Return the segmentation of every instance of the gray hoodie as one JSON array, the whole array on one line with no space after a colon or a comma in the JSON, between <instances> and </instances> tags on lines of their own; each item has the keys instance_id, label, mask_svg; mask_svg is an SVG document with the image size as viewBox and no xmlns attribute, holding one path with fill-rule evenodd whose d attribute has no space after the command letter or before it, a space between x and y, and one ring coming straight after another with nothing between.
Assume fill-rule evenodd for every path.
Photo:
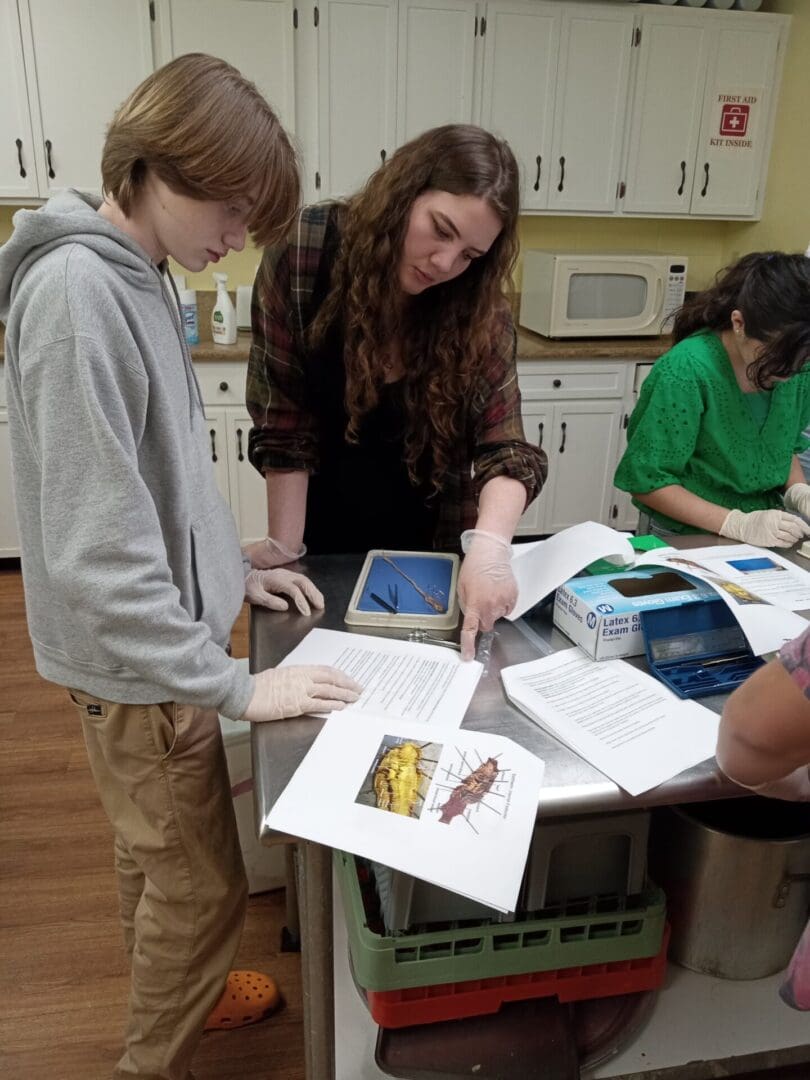
<instances>
[{"instance_id":1,"label":"gray hoodie","mask_svg":"<svg viewBox=\"0 0 810 1080\"><path fill-rule=\"evenodd\" d=\"M202 403L175 305L160 270L135 242L96 213L98 202L70 190L51 199L42 209L15 213L13 235L0 250L0 319L8 325L5 342L10 437L28 621L38 670L44 678L113 701L136 704L175 701L216 708L228 717L241 718L252 693L253 679L224 649L244 597L243 563L233 518L216 487L207 446Z\"/></svg>"}]
</instances>

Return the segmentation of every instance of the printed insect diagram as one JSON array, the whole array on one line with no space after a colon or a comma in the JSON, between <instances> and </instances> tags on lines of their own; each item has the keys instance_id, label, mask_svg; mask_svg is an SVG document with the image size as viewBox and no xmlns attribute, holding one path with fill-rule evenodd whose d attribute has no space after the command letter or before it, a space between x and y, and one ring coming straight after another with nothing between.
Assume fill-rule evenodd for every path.
<instances>
[{"instance_id":1,"label":"printed insect diagram","mask_svg":"<svg viewBox=\"0 0 810 1080\"><path fill-rule=\"evenodd\" d=\"M458 729L480 674L481 664L461 662L456 654L437 647L317 630L285 662L304 663L309 649L316 646L321 663L334 663L353 674L367 687L358 703L330 717L265 821L267 827L366 857L505 912L515 910L535 820L544 762L503 736Z\"/></svg>"}]
</instances>

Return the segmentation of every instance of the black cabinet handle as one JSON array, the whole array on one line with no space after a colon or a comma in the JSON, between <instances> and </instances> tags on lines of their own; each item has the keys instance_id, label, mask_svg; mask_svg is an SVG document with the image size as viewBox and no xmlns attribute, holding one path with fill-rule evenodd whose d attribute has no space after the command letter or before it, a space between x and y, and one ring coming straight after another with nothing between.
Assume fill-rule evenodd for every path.
<instances>
[{"instance_id":1,"label":"black cabinet handle","mask_svg":"<svg viewBox=\"0 0 810 1080\"><path fill-rule=\"evenodd\" d=\"M709 168L710 170L709 162L705 162L704 165L704 183L703 187L701 191L701 196L704 197L706 196L709 184Z\"/></svg>"},{"instance_id":2,"label":"black cabinet handle","mask_svg":"<svg viewBox=\"0 0 810 1080\"><path fill-rule=\"evenodd\" d=\"M212 460L215 464L217 462L218 458L216 447L216 432L213 428L209 430L211 445Z\"/></svg>"},{"instance_id":3,"label":"black cabinet handle","mask_svg":"<svg viewBox=\"0 0 810 1080\"><path fill-rule=\"evenodd\" d=\"M561 171L560 176L560 180L558 186L558 192L562 192L564 187L565 167L565 157L561 156L559 160L560 167Z\"/></svg>"},{"instance_id":4,"label":"black cabinet handle","mask_svg":"<svg viewBox=\"0 0 810 1080\"><path fill-rule=\"evenodd\" d=\"M539 191L540 182L541 176L542 156L537 154L536 159L536 167L537 165L536 179L534 185L534 190Z\"/></svg>"},{"instance_id":5,"label":"black cabinet handle","mask_svg":"<svg viewBox=\"0 0 810 1080\"><path fill-rule=\"evenodd\" d=\"M229 387L229 385L226 381L222 381L219 385L219 390L223 392L224 392L228 391Z\"/></svg>"},{"instance_id":6,"label":"black cabinet handle","mask_svg":"<svg viewBox=\"0 0 810 1080\"><path fill-rule=\"evenodd\" d=\"M552 383L553 387L556 388L560 388L562 385L562 380L558 378L555 378Z\"/></svg>"},{"instance_id":7,"label":"black cabinet handle","mask_svg":"<svg viewBox=\"0 0 810 1080\"><path fill-rule=\"evenodd\" d=\"M680 197L683 193L685 185L686 173L686 162L682 160L680 164L681 174L681 179L680 184L677 190L677 193Z\"/></svg>"},{"instance_id":8,"label":"black cabinet handle","mask_svg":"<svg viewBox=\"0 0 810 1080\"><path fill-rule=\"evenodd\" d=\"M56 175L52 165L52 144L51 140L47 139L45 141L46 154L48 171L48 177L51 179L55 179Z\"/></svg>"},{"instance_id":9,"label":"black cabinet handle","mask_svg":"<svg viewBox=\"0 0 810 1080\"><path fill-rule=\"evenodd\" d=\"M561 444L559 450L560 454L564 452L566 443L566 435L567 423L563 421L561 424L561 429L562 437Z\"/></svg>"},{"instance_id":10,"label":"black cabinet handle","mask_svg":"<svg viewBox=\"0 0 810 1080\"><path fill-rule=\"evenodd\" d=\"M542 449L544 432L544 422L540 422L538 426L538 449Z\"/></svg>"},{"instance_id":11,"label":"black cabinet handle","mask_svg":"<svg viewBox=\"0 0 810 1080\"><path fill-rule=\"evenodd\" d=\"M23 144L21 139L17 138L15 141L18 156L19 174L21 178L25 178L27 174L22 161L22 148Z\"/></svg>"},{"instance_id":12,"label":"black cabinet handle","mask_svg":"<svg viewBox=\"0 0 810 1080\"><path fill-rule=\"evenodd\" d=\"M381 149L380 154L381 163L383 163L384 164L386 160L387 154L385 149Z\"/></svg>"},{"instance_id":13,"label":"black cabinet handle","mask_svg":"<svg viewBox=\"0 0 810 1080\"><path fill-rule=\"evenodd\" d=\"M243 429L237 427L236 431L237 439L237 458L239 462L245 461L242 445L242 441Z\"/></svg>"}]
</instances>

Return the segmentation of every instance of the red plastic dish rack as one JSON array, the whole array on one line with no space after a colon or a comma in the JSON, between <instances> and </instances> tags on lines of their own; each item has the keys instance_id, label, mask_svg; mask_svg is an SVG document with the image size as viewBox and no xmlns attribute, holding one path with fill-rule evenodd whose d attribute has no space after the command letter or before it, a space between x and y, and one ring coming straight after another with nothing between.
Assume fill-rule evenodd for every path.
<instances>
[{"instance_id":1,"label":"red plastic dish rack","mask_svg":"<svg viewBox=\"0 0 810 1080\"><path fill-rule=\"evenodd\" d=\"M667 924L661 949L657 956L519 975L514 975L396 990L364 992L372 1018L382 1028L397 1028L496 1013L507 1002L554 995L563 1003L658 989L664 981L670 929Z\"/></svg>"}]
</instances>

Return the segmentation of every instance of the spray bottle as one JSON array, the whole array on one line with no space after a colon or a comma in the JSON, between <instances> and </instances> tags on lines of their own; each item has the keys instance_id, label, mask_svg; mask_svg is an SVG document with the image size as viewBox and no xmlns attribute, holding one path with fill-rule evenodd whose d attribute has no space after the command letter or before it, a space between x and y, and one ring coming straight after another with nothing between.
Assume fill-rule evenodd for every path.
<instances>
[{"instance_id":1,"label":"spray bottle","mask_svg":"<svg viewBox=\"0 0 810 1080\"><path fill-rule=\"evenodd\" d=\"M237 338L236 313L227 289L228 274L214 271L213 277L217 287L216 299L212 314L212 337L215 344L222 345L230 345L235 343Z\"/></svg>"}]
</instances>

